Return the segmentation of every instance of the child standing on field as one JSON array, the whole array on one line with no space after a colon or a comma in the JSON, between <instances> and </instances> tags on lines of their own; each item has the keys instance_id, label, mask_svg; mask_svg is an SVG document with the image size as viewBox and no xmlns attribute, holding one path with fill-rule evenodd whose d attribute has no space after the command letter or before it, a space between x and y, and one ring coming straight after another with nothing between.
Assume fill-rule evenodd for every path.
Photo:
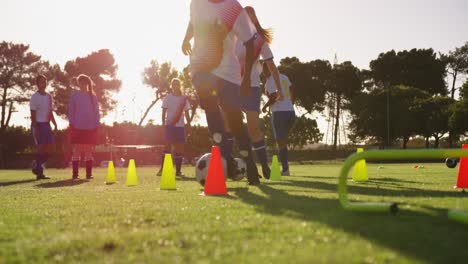
<instances>
[{"instance_id":1,"label":"child standing on field","mask_svg":"<svg viewBox=\"0 0 468 264\"><path fill-rule=\"evenodd\" d=\"M47 179L51 179L43 174L43 164L48 160L49 154L52 150L52 146L54 143L54 138L50 123L51 121L54 125L55 130L57 130L57 125L53 113L53 103L52 96L45 91L47 84L47 79L43 74L36 77L36 84L38 88L37 92L33 94L30 100L31 122L31 130L37 149L37 154L34 167L33 167L32 171L36 176L36 180Z\"/></svg>"},{"instance_id":2,"label":"child standing on field","mask_svg":"<svg viewBox=\"0 0 468 264\"><path fill-rule=\"evenodd\" d=\"M69 114L68 114L71 137L70 136L72 147L72 164L73 170L72 179L79 179L79 174L78 173L81 155L84 151L84 158L86 165L86 179L93 179L92 172L94 147L97 143L97 132L100 122L100 115L97 97L93 92L93 83L90 77L83 74L78 76L77 80L80 90L73 93L71 96L69 104Z\"/></svg>"},{"instance_id":3,"label":"child standing on field","mask_svg":"<svg viewBox=\"0 0 468 264\"><path fill-rule=\"evenodd\" d=\"M175 151L174 159L176 167L176 176L183 176L181 171L184 148L184 145L186 141L186 133L184 119L184 115L187 122L187 126L189 129L191 121L189 111L191 107L186 96L184 96L181 87L181 81L178 79L173 79L171 82L172 93L170 93L163 99L162 110L162 123L165 129L165 138L166 142L163 154L162 155L162 161L160 169L157 174L158 176L162 175L165 154L171 153L171 148L174 147Z\"/></svg>"}]
</instances>

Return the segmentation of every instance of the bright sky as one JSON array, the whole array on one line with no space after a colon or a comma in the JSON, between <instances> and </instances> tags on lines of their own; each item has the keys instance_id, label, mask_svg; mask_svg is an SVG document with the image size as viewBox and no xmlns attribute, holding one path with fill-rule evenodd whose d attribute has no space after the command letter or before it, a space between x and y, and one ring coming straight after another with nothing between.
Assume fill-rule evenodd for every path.
<instances>
[{"instance_id":1,"label":"bright sky","mask_svg":"<svg viewBox=\"0 0 468 264\"><path fill-rule=\"evenodd\" d=\"M169 61L179 70L188 64L188 58L183 56L179 48L184 35L189 13L189 0L137 0L133 1L91 0L72 1L68 0L0 0L1 13L0 20L0 40L30 44L33 51L52 63L63 65L67 61L103 48L110 49L119 65L118 77L124 82L118 98L120 107L105 118L106 122L127 120L138 121L144 108L151 100L151 94L141 81L141 72L151 59L156 59L160 62ZM329 0L325 1L309 0L240 0L241 4L254 6L263 26L275 28L275 39L272 47L277 60L287 56L297 56L303 61L321 58L332 61L336 52L339 61L350 60L359 68L367 68L370 60L376 58L379 53L393 49L398 50L416 48L433 48L437 51L448 52L468 41L468 0ZM29 121L25 117L25 111L14 114L13 120L15 124L27 125ZM150 119L160 120L159 104L150 115ZM320 125L322 132L326 132L327 123L322 120ZM132 105L132 97L136 103Z\"/></svg>"}]
</instances>

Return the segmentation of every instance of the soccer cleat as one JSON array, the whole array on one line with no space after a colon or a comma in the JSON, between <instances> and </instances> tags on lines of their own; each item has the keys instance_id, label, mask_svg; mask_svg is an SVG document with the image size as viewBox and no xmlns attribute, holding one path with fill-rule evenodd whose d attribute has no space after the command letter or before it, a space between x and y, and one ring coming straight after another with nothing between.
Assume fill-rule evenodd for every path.
<instances>
[{"instance_id":1,"label":"soccer cleat","mask_svg":"<svg viewBox=\"0 0 468 264\"><path fill-rule=\"evenodd\" d=\"M185 175L181 172L176 172L176 176L181 177L187 176Z\"/></svg>"},{"instance_id":2,"label":"soccer cleat","mask_svg":"<svg viewBox=\"0 0 468 264\"><path fill-rule=\"evenodd\" d=\"M266 179L270 179L271 169L267 166L263 167L262 165L262 169L263 177Z\"/></svg>"},{"instance_id":3,"label":"soccer cleat","mask_svg":"<svg viewBox=\"0 0 468 264\"><path fill-rule=\"evenodd\" d=\"M162 170L159 170L156 174L156 176L162 176Z\"/></svg>"},{"instance_id":4,"label":"soccer cleat","mask_svg":"<svg viewBox=\"0 0 468 264\"><path fill-rule=\"evenodd\" d=\"M87 180L91 180L95 178L91 175L87 176L86 177Z\"/></svg>"},{"instance_id":5,"label":"soccer cleat","mask_svg":"<svg viewBox=\"0 0 468 264\"><path fill-rule=\"evenodd\" d=\"M43 174L40 174L36 176L36 180L46 180L51 178Z\"/></svg>"},{"instance_id":6,"label":"soccer cleat","mask_svg":"<svg viewBox=\"0 0 468 264\"><path fill-rule=\"evenodd\" d=\"M281 175L284 176L290 176L290 174L289 170L285 171L282 171Z\"/></svg>"},{"instance_id":7,"label":"soccer cleat","mask_svg":"<svg viewBox=\"0 0 468 264\"><path fill-rule=\"evenodd\" d=\"M78 180L79 178L79 176L77 175L72 175L72 180Z\"/></svg>"}]
</instances>

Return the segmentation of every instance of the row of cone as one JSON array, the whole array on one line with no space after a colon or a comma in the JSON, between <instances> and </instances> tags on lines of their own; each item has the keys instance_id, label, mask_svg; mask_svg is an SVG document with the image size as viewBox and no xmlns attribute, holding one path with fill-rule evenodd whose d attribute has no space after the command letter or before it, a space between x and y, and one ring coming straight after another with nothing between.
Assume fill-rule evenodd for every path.
<instances>
[{"instance_id":1,"label":"row of cone","mask_svg":"<svg viewBox=\"0 0 468 264\"><path fill-rule=\"evenodd\" d=\"M460 158L460 162L457 180L456 184L453 188L464 189L468 189L468 158L464 157ZM360 160L355 164L352 179L357 182L368 181L368 174L365 160ZM462 149L468 149L468 144L463 144ZM358 148L357 151L358 153L363 151L363 148ZM423 168L423 166L418 166L418 168Z\"/></svg>"},{"instance_id":2,"label":"row of cone","mask_svg":"<svg viewBox=\"0 0 468 264\"><path fill-rule=\"evenodd\" d=\"M227 195L227 190L221 155L219 147L215 146L212 148L212 152L204 188L204 195ZM176 185L174 167L170 165L173 163L171 154L166 154L164 160L162 175L160 186L160 190L176 190ZM126 182L126 186L134 186L138 185L138 179L136 171L135 161L132 159L129 163ZM278 158L275 154L272 160L272 165L271 169L270 180L275 181L281 180L281 176ZM106 184L112 184L117 183L114 165L111 160L108 165L108 171L106 179Z\"/></svg>"},{"instance_id":3,"label":"row of cone","mask_svg":"<svg viewBox=\"0 0 468 264\"><path fill-rule=\"evenodd\" d=\"M166 164L172 164L172 157L170 154L166 154L164 162L163 171L160 186L160 190L176 190L175 175L173 166L166 166ZM132 158L129 162L126 181L126 186L134 186L138 185L138 180L135 162ZM116 178L115 169L113 162L114 161L110 161L108 165L108 170L106 180L106 184L113 184L117 182Z\"/></svg>"}]
</instances>

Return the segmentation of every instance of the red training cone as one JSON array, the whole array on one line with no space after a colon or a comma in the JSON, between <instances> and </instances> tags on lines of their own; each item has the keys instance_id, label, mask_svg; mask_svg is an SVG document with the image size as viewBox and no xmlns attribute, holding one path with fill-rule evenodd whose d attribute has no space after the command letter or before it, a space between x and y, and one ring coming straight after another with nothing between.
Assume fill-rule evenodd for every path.
<instances>
[{"instance_id":1,"label":"red training cone","mask_svg":"<svg viewBox=\"0 0 468 264\"><path fill-rule=\"evenodd\" d=\"M462 158L464 157L460 158L460 162L458 176L457 182L455 188L468 189L468 158ZM463 144L462 148L464 149L468 149L468 144Z\"/></svg>"},{"instance_id":2,"label":"red training cone","mask_svg":"<svg viewBox=\"0 0 468 264\"><path fill-rule=\"evenodd\" d=\"M213 146L208 170L206 179L204 187L204 195L226 195L227 193L226 181L225 178L224 173L221 156L220 149L218 146Z\"/></svg>"}]
</instances>

